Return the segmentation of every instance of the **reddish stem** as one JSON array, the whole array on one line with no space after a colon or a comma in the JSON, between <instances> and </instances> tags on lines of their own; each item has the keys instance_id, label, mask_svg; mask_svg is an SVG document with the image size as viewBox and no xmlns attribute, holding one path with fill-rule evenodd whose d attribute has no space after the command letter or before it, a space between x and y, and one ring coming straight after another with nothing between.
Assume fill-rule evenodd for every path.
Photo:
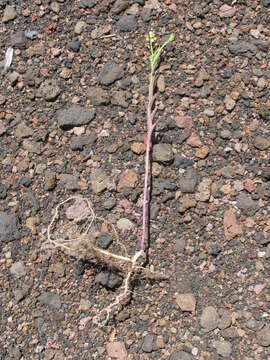
<instances>
[{"instance_id":1,"label":"reddish stem","mask_svg":"<svg viewBox=\"0 0 270 360\"><path fill-rule=\"evenodd\" d=\"M154 117L157 110L156 106L153 111L152 109L153 105L157 96L154 93L154 86L156 77L156 73L150 81L149 88L148 102L147 111L147 135L146 146L145 167L144 190L143 209L142 228L141 249L143 252L145 248L146 226L147 215L148 193L148 182L149 172L150 158L151 142L152 134L157 122L153 124Z\"/></svg>"}]
</instances>

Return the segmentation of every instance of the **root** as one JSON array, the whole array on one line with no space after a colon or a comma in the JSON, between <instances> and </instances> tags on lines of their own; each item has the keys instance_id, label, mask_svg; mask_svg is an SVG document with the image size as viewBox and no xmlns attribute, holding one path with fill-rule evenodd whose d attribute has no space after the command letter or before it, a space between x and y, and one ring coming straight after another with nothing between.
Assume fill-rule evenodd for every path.
<instances>
[{"instance_id":1,"label":"root","mask_svg":"<svg viewBox=\"0 0 270 360\"><path fill-rule=\"evenodd\" d=\"M129 302L131 291L131 281L135 276L156 279L162 279L166 278L164 275L143 267L145 260L145 253L141 250L135 253L133 257L126 255L126 247L120 243L115 227L111 224L109 224L114 235L116 246L124 248L125 256L120 253L112 252L100 248L95 245L95 233L93 229L97 222L104 222L103 218L97 217L88 199L76 196L72 196L58 204L52 219L47 229L47 241L43 244L43 249L61 249L66 253L80 259L90 259L103 264L107 267L114 268L120 270L124 275L123 283L119 293L116 297L114 301L105 308L101 310L99 314L93 319L96 324L103 326L107 324L113 314L118 311ZM85 201L89 210L89 216L83 221L86 223L80 226L74 221L67 223L63 222L56 230L56 225L60 220L60 208L72 200Z\"/></svg>"}]
</instances>

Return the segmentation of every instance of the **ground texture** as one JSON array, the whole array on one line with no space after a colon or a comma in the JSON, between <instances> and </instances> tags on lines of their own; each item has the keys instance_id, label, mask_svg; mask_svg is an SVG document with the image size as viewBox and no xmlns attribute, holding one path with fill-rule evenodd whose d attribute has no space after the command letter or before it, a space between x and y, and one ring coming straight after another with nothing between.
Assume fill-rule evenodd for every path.
<instances>
[{"instance_id":1,"label":"ground texture","mask_svg":"<svg viewBox=\"0 0 270 360\"><path fill-rule=\"evenodd\" d=\"M168 359L172 360L211 359L269 359L270 331L269 311L270 211L270 100L269 96L270 76L270 1L266 0L148 0L77 0L36 0L16 1L0 0L0 50L2 61L9 46L14 49L11 67L1 74L0 105L0 269L1 302L0 359ZM113 315L106 326L100 327L94 321L102 309L110 304L121 290L122 274L90 259L67 255L64 251L45 249L46 232L57 204L72 196L81 196L89 199L97 216L102 217L92 233L98 246L116 250L117 240L112 230L112 224L128 254L132 256L140 246L141 222L149 61L145 38L151 28L161 42L172 32L176 40L169 46L161 64L158 82L158 115L161 119L153 140L149 251L148 266L167 275L167 279L150 281L142 277L133 282L133 294L129 303ZM71 202L60 211L59 220L65 230L88 211L82 201Z\"/></svg>"}]
</instances>

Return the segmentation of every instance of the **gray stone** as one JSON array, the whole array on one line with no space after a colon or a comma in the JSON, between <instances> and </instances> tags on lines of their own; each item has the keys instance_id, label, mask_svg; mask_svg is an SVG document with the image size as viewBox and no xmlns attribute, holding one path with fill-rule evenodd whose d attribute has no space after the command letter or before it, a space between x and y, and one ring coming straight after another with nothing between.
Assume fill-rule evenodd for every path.
<instances>
[{"instance_id":1,"label":"gray stone","mask_svg":"<svg viewBox=\"0 0 270 360\"><path fill-rule=\"evenodd\" d=\"M267 166L262 172L261 176L264 180L269 181L270 181L270 166Z\"/></svg>"},{"instance_id":2,"label":"gray stone","mask_svg":"<svg viewBox=\"0 0 270 360\"><path fill-rule=\"evenodd\" d=\"M110 210L115 207L116 203L116 202L115 198L112 198L112 197L108 199L104 202L104 207L106 210Z\"/></svg>"},{"instance_id":3,"label":"gray stone","mask_svg":"<svg viewBox=\"0 0 270 360\"><path fill-rule=\"evenodd\" d=\"M124 91L122 90L118 90L112 94L111 100L111 104L114 105L121 106L119 107L127 108L129 104L128 103L126 100L126 96Z\"/></svg>"},{"instance_id":4,"label":"gray stone","mask_svg":"<svg viewBox=\"0 0 270 360\"><path fill-rule=\"evenodd\" d=\"M92 0L80 0L79 4L78 5L79 7L87 9L91 9L92 8L96 5L96 1Z\"/></svg>"},{"instance_id":5,"label":"gray stone","mask_svg":"<svg viewBox=\"0 0 270 360\"><path fill-rule=\"evenodd\" d=\"M225 140L230 139L232 138L232 134L231 131L230 131L226 129L222 130L220 133L220 137L223 139L227 139Z\"/></svg>"},{"instance_id":6,"label":"gray stone","mask_svg":"<svg viewBox=\"0 0 270 360\"><path fill-rule=\"evenodd\" d=\"M96 241L96 245L101 248L104 249L108 249L110 245L111 245L113 240L112 239L111 235L107 233L100 233L97 238Z\"/></svg>"},{"instance_id":7,"label":"gray stone","mask_svg":"<svg viewBox=\"0 0 270 360\"><path fill-rule=\"evenodd\" d=\"M51 309L54 310L59 310L61 307L61 303L60 296L57 294L50 292L45 292L39 296L38 299L41 304L46 305Z\"/></svg>"},{"instance_id":8,"label":"gray stone","mask_svg":"<svg viewBox=\"0 0 270 360\"><path fill-rule=\"evenodd\" d=\"M53 1L50 6L50 8L55 14L59 14L60 10L60 7L58 3L54 1Z\"/></svg>"},{"instance_id":9,"label":"gray stone","mask_svg":"<svg viewBox=\"0 0 270 360\"><path fill-rule=\"evenodd\" d=\"M6 22L14 20L17 16L16 9L14 7L7 5L4 11L4 13L2 19L3 23L7 23Z\"/></svg>"},{"instance_id":10,"label":"gray stone","mask_svg":"<svg viewBox=\"0 0 270 360\"><path fill-rule=\"evenodd\" d=\"M231 317L231 313L230 315L229 311L225 310L221 318L220 319L218 326L219 329L223 330L231 326L232 321Z\"/></svg>"},{"instance_id":11,"label":"gray stone","mask_svg":"<svg viewBox=\"0 0 270 360\"><path fill-rule=\"evenodd\" d=\"M79 52L81 44L79 40L75 39L73 39L73 40L69 42L67 46L69 50L70 50L77 53L78 52Z\"/></svg>"},{"instance_id":12,"label":"gray stone","mask_svg":"<svg viewBox=\"0 0 270 360\"><path fill-rule=\"evenodd\" d=\"M95 142L97 138L95 134L88 134L90 135L85 135L73 136L71 139L71 149L74 151L78 150L82 151L85 146L93 145Z\"/></svg>"},{"instance_id":13,"label":"gray stone","mask_svg":"<svg viewBox=\"0 0 270 360\"><path fill-rule=\"evenodd\" d=\"M147 353L151 353L153 351L154 343L154 339L155 341L154 335L146 335L143 339L142 345L141 347L143 351Z\"/></svg>"},{"instance_id":14,"label":"gray stone","mask_svg":"<svg viewBox=\"0 0 270 360\"><path fill-rule=\"evenodd\" d=\"M118 275L114 273L106 271L101 271L95 278L95 282L110 289L114 289L120 286L122 282L122 278Z\"/></svg>"},{"instance_id":15,"label":"gray stone","mask_svg":"<svg viewBox=\"0 0 270 360\"><path fill-rule=\"evenodd\" d=\"M76 23L74 31L77 35L80 35L86 27L87 25L85 21L81 20L80 20Z\"/></svg>"},{"instance_id":16,"label":"gray stone","mask_svg":"<svg viewBox=\"0 0 270 360\"><path fill-rule=\"evenodd\" d=\"M266 7L270 6L270 0L262 0L262 4Z\"/></svg>"},{"instance_id":17,"label":"gray stone","mask_svg":"<svg viewBox=\"0 0 270 360\"><path fill-rule=\"evenodd\" d=\"M16 215L10 215L4 212L0 212L0 242L7 243L11 241L20 239L21 236L19 230L19 223L18 219Z\"/></svg>"},{"instance_id":18,"label":"gray stone","mask_svg":"<svg viewBox=\"0 0 270 360\"><path fill-rule=\"evenodd\" d=\"M10 270L11 274L16 276L18 278L22 277L26 275L26 269L22 261L17 261L19 262L15 262L11 267Z\"/></svg>"},{"instance_id":19,"label":"gray stone","mask_svg":"<svg viewBox=\"0 0 270 360\"><path fill-rule=\"evenodd\" d=\"M105 105L109 104L110 100L107 92L100 87L96 86L97 87L90 87L88 91L88 97L92 105Z\"/></svg>"},{"instance_id":20,"label":"gray stone","mask_svg":"<svg viewBox=\"0 0 270 360\"><path fill-rule=\"evenodd\" d=\"M13 34L11 35L10 39L10 43L11 47L15 48L19 48L21 49L25 48L26 44L26 37L24 31L18 30L20 31L17 31Z\"/></svg>"},{"instance_id":21,"label":"gray stone","mask_svg":"<svg viewBox=\"0 0 270 360\"><path fill-rule=\"evenodd\" d=\"M219 317L217 312L215 308L211 306L209 306L204 308L200 319L200 323L204 330L208 332L213 330L217 328L218 326L219 321Z\"/></svg>"},{"instance_id":22,"label":"gray stone","mask_svg":"<svg viewBox=\"0 0 270 360\"><path fill-rule=\"evenodd\" d=\"M257 212L258 208L258 207L257 203L248 196L249 195L242 193L244 194L239 194L236 199L237 203L237 207L243 211L244 215L248 216L252 216Z\"/></svg>"},{"instance_id":23,"label":"gray stone","mask_svg":"<svg viewBox=\"0 0 270 360\"><path fill-rule=\"evenodd\" d=\"M231 179L235 177L236 173L236 168L233 166L229 165L227 166L226 166L221 169L221 173L223 177L227 179Z\"/></svg>"},{"instance_id":24,"label":"gray stone","mask_svg":"<svg viewBox=\"0 0 270 360\"><path fill-rule=\"evenodd\" d=\"M237 329L237 328L231 326L231 327L228 328L221 331L221 335L225 340L229 340L238 338L239 336Z\"/></svg>"},{"instance_id":25,"label":"gray stone","mask_svg":"<svg viewBox=\"0 0 270 360\"><path fill-rule=\"evenodd\" d=\"M100 84L105 85L109 85L120 79L124 76L124 72L122 68L117 64L112 61L110 61L105 64L99 75L99 80Z\"/></svg>"},{"instance_id":26,"label":"gray stone","mask_svg":"<svg viewBox=\"0 0 270 360\"><path fill-rule=\"evenodd\" d=\"M183 176L180 178L179 185L180 189L182 193L193 193L195 192L198 181L198 174L196 170L192 168L191 169L187 169Z\"/></svg>"},{"instance_id":27,"label":"gray stone","mask_svg":"<svg viewBox=\"0 0 270 360\"><path fill-rule=\"evenodd\" d=\"M172 150L172 146L169 144L163 143L159 143L161 144L155 144L153 147L153 161L156 161L164 164L169 163L173 161L174 157Z\"/></svg>"},{"instance_id":28,"label":"gray stone","mask_svg":"<svg viewBox=\"0 0 270 360\"><path fill-rule=\"evenodd\" d=\"M89 108L77 105L74 105L70 107L70 108L62 110L58 110L56 114L58 122L58 125L61 129L66 130L70 129L76 126L79 126L89 124L94 118L96 113L94 109Z\"/></svg>"},{"instance_id":29,"label":"gray stone","mask_svg":"<svg viewBox=\"0 0 270 360\"><path fill-rule=\"evenodd\" d=\"M32 141L31 141L27 139L23 141L23 148L29 152L35 154L40 154L42 151L42 145L40 142Z\"/></svg>"},{"instance_id":30,"label":"gray stone","mask_svg":"<svg viewBox=\"0 0 270 360\"><path fill-rule=\"evenodd\" d=\"M136 17L133 15L125 15L121 17L117 23L117 26L120 32L125 32L136 31L138 27L138 25Z\"/></svg>"},{"instance_id":31,"label":"gray stone","mask_svg":"<svg viewBox=\"0 0 270 360\"><path fill-rule=\"evenodd\" d=\"M9 76L7 76L12 86L15 86L19 78L19 73L15 71L12 72L7 75Z\"/></svg>"},{"instance_id":32,"label":"gray stone","mask_svg":"<svg viewBox=\"0 0 270 360\"><path fill-rule=\"evenodd\" d=\"M5 125L1 120L0 122L0 136L1 136L6 133L6 129L7 130Z\"/></svg>"},{"instance_id":33,"label":"gray stone","mask_svg":"<svg viewBox=\"0 0 270 360\"><path fill-rule=\"evenodd\" d=\"M186 246L186 241L183 239L176 239L174 246L174 251L177 252L183 252Z\"/></svg>"},{"instance_id":34,"label":"gray stone","mask_svg":"<svg viewBox=\"0 0 270 360\"><path fill-rule=\"evenodd\" d=\"M268 324L264 326L262 330L258 332L257 337L258 341L260 345L265 347L270 346L270 324Z\"/></svg>"},{"instance_id":35,"label":"gray stone","mask_svg":"<svg viewBox=\"0 0 270 360\"><path fill-rule=\"evenodd\" d=\"M233 44L229 45L229 51L234 55L238 56L243 56L250 57L256 54L257 48L255 45L249 42L245 41L238 41Z\"/></svg>"},{"instance_id":36,"label":"gray stone","mask_svg":"<svg viewBox=\"0 0 270 360\"><path fill-rule=\"evenodd\" d=\"M92 189L95 194L98 194L102 192L106 189L109 184L110 179L106 172L102 169L101 168L97 168L92 170L90 177Z\"/></svg>"},{"instance_id":37,"label":"gray stone","mask_svg":"<svg viewBox=\"0 0 270 360\"><path fill-rule=\"evenodd\" d=\"M217 353L223 357L229 357L231 355L232 351L232 346L230 342L226 341L215 341L213 344L216 349Z\"/></svg>"},{"instance_id":38,"label":"gray stone","mask_svg":"<svg viewBox=\"0 0 270 360\"><path fill-rule=\"evenodd\" d=\"M270 138L268 138L261 136L256 136L254 140L254 144L255 148L257 148L259 150L263 151L269 148L270 146Z\"/></svg>"},{"instance_id":39,"label":"gray stone","mask_svg":"<svg viewBox=\"0 0 270 360\"><path fill-rule=\"evenodd\" d=\"M119 230L126 231L130 230L134 228L134 224L128 219L126 218L122 218L117 221L117 227Z\"/></svg>"},{"instance_id":40,"label":"gray stone","mask_svg":"<svg viewBox=\"0 0 270 360\"><path fill-rule=\"evenodd\" d=\"M54 189L56 185L56 176L55 172L50 171L48 170L45 171L45 177L44 175L45 181L45 190L46 190L50 191Z\"/></svg>"},{"instance_id":41,"label":"gray stone","mask_svg":"<svg viewBox=\"0 0 270 360\"><path fill-rule=\"evenodd\" d=\"M170 356L169 360L192 360L193 358L193 356L188 353L184 351L176 351Z\"/></svg>"},{"instance_id":42,"label":"gray stone","mask_svg":"<svg viewBox=\"0 0 270 360\"><path fill-rule=\"evenodd\" d=\"M226 109L226 110L231 111L233 110L236 104L236 102L228 95L226 95L225 98L224 102Z\"/></svg>"},{"instance_id":43,"label":"gray stone","mask_svg":"<svg viewBox=\"0 0 270 360\"><path fill-rule=\"evenodd\" d=\"M56 80L52 79L46 79L40 86L40 87L37 92L37 97L41 97L45 100L49 102L53 102L57 99L61 92L61 91Z\"/></svg>"},{"instance_id":44,"label":"gray stone","mask_svg":"<svg viewBox=\"0 0 270 360\"><path fill-rule=\"evenodd\" d=\"M78 181L78 177L74 175L68 174L62 174L59 176L60 180L60 185L65 186L63 187L67 190L75 191L79 189Z\"/></svg>"}]
</instances>

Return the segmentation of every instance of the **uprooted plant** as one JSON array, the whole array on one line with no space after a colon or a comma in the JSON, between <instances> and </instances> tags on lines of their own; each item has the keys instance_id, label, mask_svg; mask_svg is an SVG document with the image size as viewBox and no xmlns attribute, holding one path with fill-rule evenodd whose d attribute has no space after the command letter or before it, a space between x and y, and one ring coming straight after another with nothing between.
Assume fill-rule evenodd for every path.
<instances>
[{"instance_id":1,"label":"uprooted plant","mask_svg":"<svg viewBox=\"0 0 270 360\"><path fill-rule=\"evenodd\" d=\"M150 65L149 86L147 110L147 130L145 160L145 169L143 199L142 224L142 233L140 245L140 249L132 257L127 255L124 245L119 242L117 233L113 225L107 224L111 228L117 243L119 246L119 250L111 252L105 249L101 248L95 244L95 224L98 222L104 222L103 218L97 217L88 199L77 197L71 197L58 204L51 222L48 227L46 245L54 249L59 248L69 254L82 259L88 258L102 264L119 270L124 274L124 278L121 292L117 295L115 300L109 306L102 310L97 318L97 323L102 324L107 323L111 315L115 310L120 308L129 301L131 280L137 275L149 278L160 278L161 274L153 271L144 267L146 253L145 249L147 226L147 212L149 197L148 182L149 184L150 154L152 143L152 135L160 119L155 120L155 116L157 111L156 98L156 84L159 73L159 64L162 53L166 46L175 39L172 33L165 42L161 46L156 46L156 38L154 33L150 32L148 37L150 53ZM71 226L65 224L58 233L55 228L60 216L58 209L73 199L82 206L82 216L75 222L76 226L71 231ZM87 221L80 230L79 223L85 218L83 212L86 212ZM103 313L105 316L105 320L101 321Z\"/></svg>"}]
</instances>

